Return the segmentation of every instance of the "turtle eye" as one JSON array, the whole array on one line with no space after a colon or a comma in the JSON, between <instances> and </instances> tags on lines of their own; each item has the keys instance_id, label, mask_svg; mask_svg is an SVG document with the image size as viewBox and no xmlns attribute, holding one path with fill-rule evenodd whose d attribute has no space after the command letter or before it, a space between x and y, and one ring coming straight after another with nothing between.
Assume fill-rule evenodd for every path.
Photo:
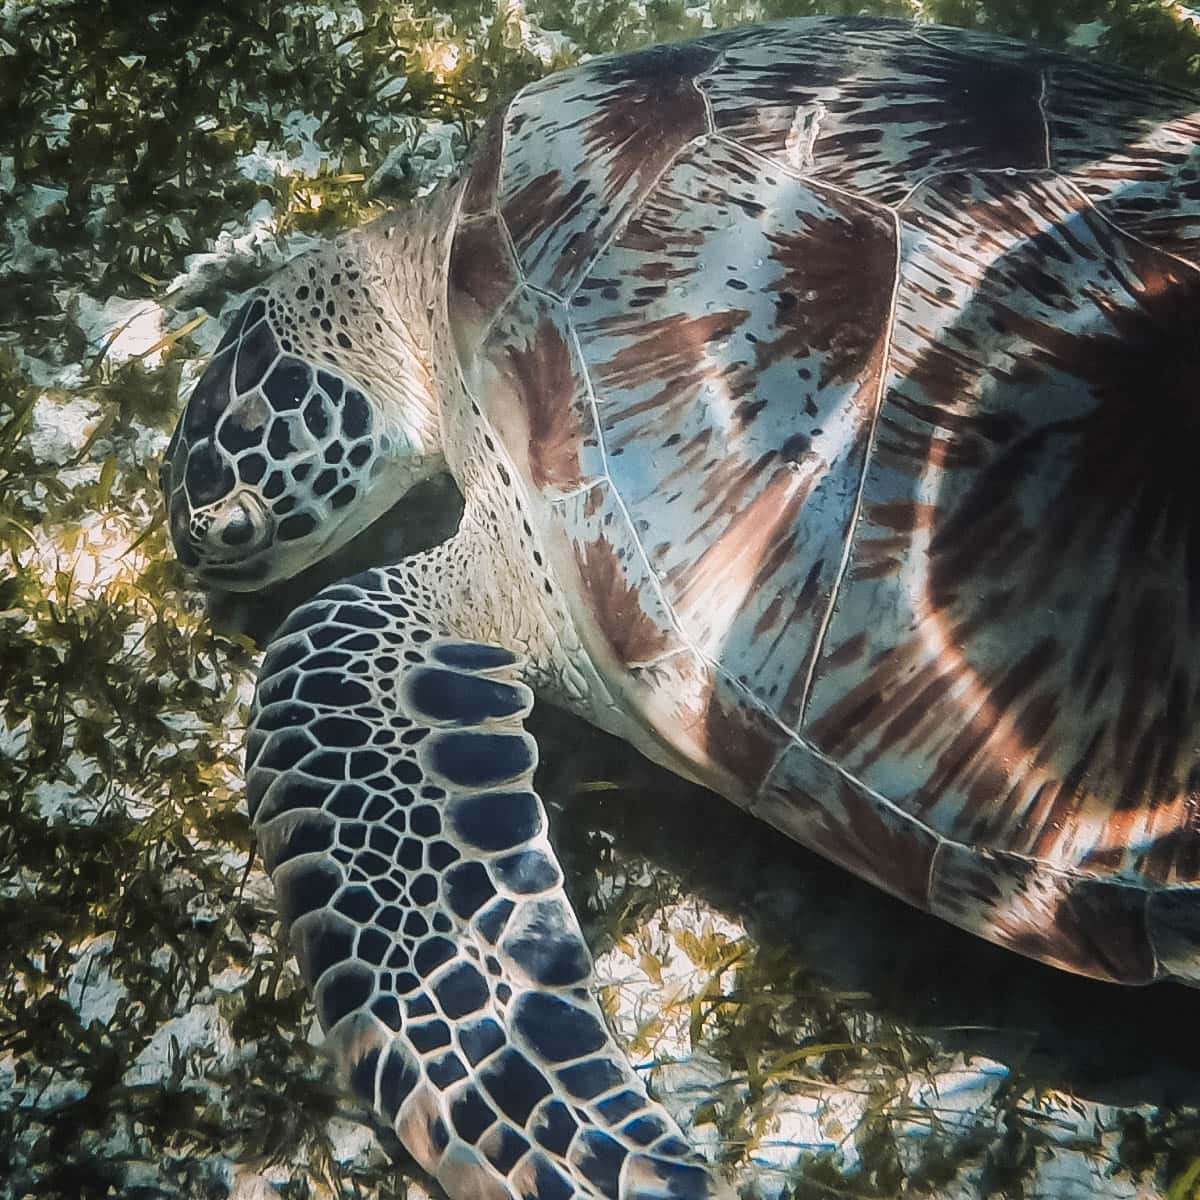
<instances>
[{"instance_id":1,"label":"turtle eye","mask_svg":"<svg viewBox=\"0 0 1200 1200\"><path fill-rule=\"evenodd\" d=\"M215 503L232 490L235 480L233 472L211 443L207 442L191 448L185 469L184 478L191 503L197 508Z\"/></svg>"}]
</instances>

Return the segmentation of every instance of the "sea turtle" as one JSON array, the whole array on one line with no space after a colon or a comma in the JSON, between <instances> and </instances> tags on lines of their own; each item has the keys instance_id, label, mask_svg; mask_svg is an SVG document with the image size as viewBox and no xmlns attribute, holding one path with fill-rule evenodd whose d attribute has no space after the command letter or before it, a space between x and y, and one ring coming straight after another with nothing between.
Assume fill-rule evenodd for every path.
<instances>
[{"instance_id":1,"label":"sea turtle","mask_svg":"<svg viewBox=\"0 0 1200 1200\"><path fill-rule=\"evenodd\" d=\"M248 742L249 807L297 957L347 1079L454 1197L699 1197L715 1186L612 1042L590 990L591 966L531 782L536 750L522 726L536 691L900 897L995 942L1070 970L1127 983L1200 978L1200 508L1193 471L1200 424L1200 125L1196 98L1119 72L992 36L881 19L813 19L746 28L593 61L526 87L487 121L461 180L291 263L246 301L187 405L163 469L177 554L212 589L250 592L294 575L360 531L418 481L449 467L465 499L458 533L434 549L333 585L291 615L265 653Z\"/></svg>"}]
</instances>

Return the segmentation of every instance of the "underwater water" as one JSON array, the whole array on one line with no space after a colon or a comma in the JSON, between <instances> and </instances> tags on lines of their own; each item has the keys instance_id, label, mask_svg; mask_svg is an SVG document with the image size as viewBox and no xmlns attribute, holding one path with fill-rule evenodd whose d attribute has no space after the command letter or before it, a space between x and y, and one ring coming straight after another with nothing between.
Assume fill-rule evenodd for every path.
<instances>
[{"instance_id":1,"label":"underwater water","mask_svg":"<svg viewBox=\"0 0 1200 1200\"><path fill-rule=\"evenodd\" d=\"M272 892L251 847L241 783L242 742L258 653L252 637L279 614L274 608L210 614L169 550L155 476L180 404L244 292L297 252L452 176L482 116L520 85L589 55L760 18L827 12L876 12L985 28L1073 48L1195 89L1200 75L1200 23L1183 4L1121 0L827 4L549 0L545 3L149 3L123 15L120 6L0 1L0 588L0 1198L430 1195L334 1085L295 966L278 947ZM564 714L540 709L531 725L542 749L539 785L615 1030L700 1149L723 1163L746 1197L1200 1197L1200 1050L1193 1034L1196 993L1170 984L1128 991L1068 976L982 943L898 903ZM437 480L399 512L391 552L414 550L454 524L454 490Z\"/></svg>"}]
</instances>

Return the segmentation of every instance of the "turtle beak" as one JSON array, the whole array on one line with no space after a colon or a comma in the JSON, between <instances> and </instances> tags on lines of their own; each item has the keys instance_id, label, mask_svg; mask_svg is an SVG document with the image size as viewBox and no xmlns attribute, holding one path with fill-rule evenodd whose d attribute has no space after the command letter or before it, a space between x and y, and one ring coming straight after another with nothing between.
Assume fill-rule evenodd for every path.
<instances>
[{"instance_id":1,"label":"turtle beak","mask_svg":"<svg viewBox=\"0 0 1200 1200\"><path fill-rule=\"evenodd\" d=\"M240 490L212 505L193 511L185 490L181 489L171 500L170 529L173 543L180 561L203 577L213 568L218 568L223 576L254 557L271 544L274 530L273 519L260 499L252 492Z\"/></svg>"},{"instance_id":2,"label":"turtle beak","mask_svg":"<svg viewBox=\"0 0 1200 1200\"><path fill-rule=\"evenodd\" d=\"M243 492L236 494L227 502L219 506L214 515L208 534L210 545L233 557L244 558L256 553L268 544L271 537L272 521L261 501L253 493Z\"/></svg>"}]
</instances>

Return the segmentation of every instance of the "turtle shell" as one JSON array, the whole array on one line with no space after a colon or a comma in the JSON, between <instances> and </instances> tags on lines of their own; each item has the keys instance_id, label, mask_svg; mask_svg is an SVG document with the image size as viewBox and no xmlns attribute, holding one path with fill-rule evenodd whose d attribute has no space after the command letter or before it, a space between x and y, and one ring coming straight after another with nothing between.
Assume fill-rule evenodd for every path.
<instances>
[{"instance_id":1,"label":"turtle shell","mask_svg":"<svg viewBox=\"0 0 1200 1200\"><path fill-rule=\"evenodd\" d=\"M1194 462L1200 421L1200 121L1197 98L1110 69L990 36L871 18L770 24L588 63L525 88L487 124L463 190L448 279L451 323L465 380L540 509L546 550L589 650L651 732L689 771L794 837L912 903L1021 952L1085 974L1131 982L1200 974L1200 507Z\"/></svg>"}]
</instances>

